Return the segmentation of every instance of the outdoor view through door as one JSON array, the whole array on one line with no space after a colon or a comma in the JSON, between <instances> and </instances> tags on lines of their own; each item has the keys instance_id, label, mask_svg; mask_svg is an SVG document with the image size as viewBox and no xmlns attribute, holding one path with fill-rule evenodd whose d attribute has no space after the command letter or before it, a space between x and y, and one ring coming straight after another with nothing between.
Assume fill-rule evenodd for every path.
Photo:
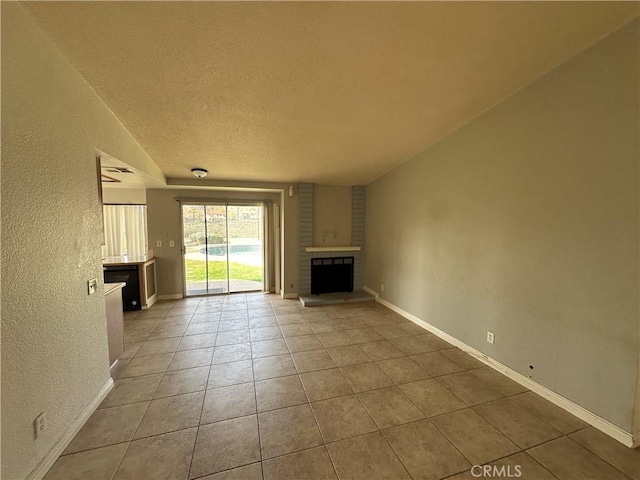
<instances>
[{"instance_id":1,"label":"outdoor view through door","mask_svg":"<svg viewBox=\"0 0 640 480\"><path fill-rule=\"evenodd\" d=\"M264 264L264 238L263 209L262 205L236 205L225 204L189 205L183 204L182 208L185 284L185 295L197 295L257 291L263 290Z\"/></svg>"}]
</instances>

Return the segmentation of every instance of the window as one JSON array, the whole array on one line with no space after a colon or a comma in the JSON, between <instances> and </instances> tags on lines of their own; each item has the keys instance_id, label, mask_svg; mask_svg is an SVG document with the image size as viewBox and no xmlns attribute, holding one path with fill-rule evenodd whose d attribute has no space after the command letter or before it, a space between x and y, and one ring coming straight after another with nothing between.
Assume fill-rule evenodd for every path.
<instances>
[{"instance_id":1,"label":"window","mask_svg":"<svg viewBox=\"0 0 640 480\"><path fill-rule=\"evenodd\" d=\"M147 209L146 205L104 205L103 210L104 214L105 244L103 248L103 256L139 256L146 255L148 247L147 236Z\"/></svg>"}]
</instances>

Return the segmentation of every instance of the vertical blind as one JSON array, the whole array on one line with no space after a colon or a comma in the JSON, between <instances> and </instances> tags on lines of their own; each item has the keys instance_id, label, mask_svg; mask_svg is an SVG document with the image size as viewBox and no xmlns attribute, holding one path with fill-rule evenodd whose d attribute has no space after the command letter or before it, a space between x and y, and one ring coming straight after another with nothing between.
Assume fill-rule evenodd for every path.
<instances>
[{"instance_id":1,"label":"vertical blind","mask_svg":"<svg viewBox=\"0 0 640 480\"><path fill-rule=\"evenodd\" d=\"M137 256L146 255L148 246L147 239L147 214L146 205L103 205L105 233L105 245L103 253L104 256Z\"/></svg>"}]
</instances>

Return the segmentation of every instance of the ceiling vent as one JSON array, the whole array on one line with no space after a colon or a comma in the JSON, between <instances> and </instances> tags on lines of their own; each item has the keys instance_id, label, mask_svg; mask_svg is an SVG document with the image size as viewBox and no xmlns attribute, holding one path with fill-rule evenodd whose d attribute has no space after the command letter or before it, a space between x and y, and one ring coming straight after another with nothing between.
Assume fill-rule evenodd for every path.
<instances>
[{"instance_id":1,"label":"ceiling vent","mask_svg":"<svg viewBox=\"0 0 640 480\"><path fill-rule=\"evenodd\" d=\"M133 171L123 167L101 167L108 172L113 173L134 174L134 172Z\"/></svg>"}]
</instances>

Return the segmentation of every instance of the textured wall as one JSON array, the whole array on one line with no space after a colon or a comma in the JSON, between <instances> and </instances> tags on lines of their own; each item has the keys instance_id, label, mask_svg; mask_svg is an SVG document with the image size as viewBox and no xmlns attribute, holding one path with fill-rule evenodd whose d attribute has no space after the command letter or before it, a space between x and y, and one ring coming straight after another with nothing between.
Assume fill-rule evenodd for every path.
<instances>
[{"instance_id":1,"label":"textured wall","mask_svg":"<svg viewBox=\"0 0 640 480\"><path fill-rule=\"evenodd\" d=\"M367 186L366 285L377 291L384 282L383 298L630 432L638 366L639 306L639 220L638 19L534 82L444 140ZM487 329L495 332L495 345L485 342Z\"/></svg>"},{"instance_id":2,"label":"textured wall","mask_svg":"<svg viewBox=\"0 0 640 480\"><path fill-rule=\"evenodd\" d=\"M153 166L151 160L37 26L18 2L2 2L2 11L2 315L2 479L19 479L27 476L109 379L109 372L104 299L101 286L95 295L87 296L87 280L96 276L102 286L101 243L101 207L98 200L95 150L99 149L142 169ZM47 416L47 428L38 439L34 440L33 419L44 410Z\"/></svg>"},{"instance_id":3,"label":"textured wall","mask_svg":"<svg viewBox=\"0 0 640 480\"><path fill-rule=\"evenodd\" d=\"M319 185L315 183L313 193L313 244L316 246L339 246L352 245L351 237L352 231L352 220L351 216L352 210L352 187Z\"/></svg>"}]
</instances>

